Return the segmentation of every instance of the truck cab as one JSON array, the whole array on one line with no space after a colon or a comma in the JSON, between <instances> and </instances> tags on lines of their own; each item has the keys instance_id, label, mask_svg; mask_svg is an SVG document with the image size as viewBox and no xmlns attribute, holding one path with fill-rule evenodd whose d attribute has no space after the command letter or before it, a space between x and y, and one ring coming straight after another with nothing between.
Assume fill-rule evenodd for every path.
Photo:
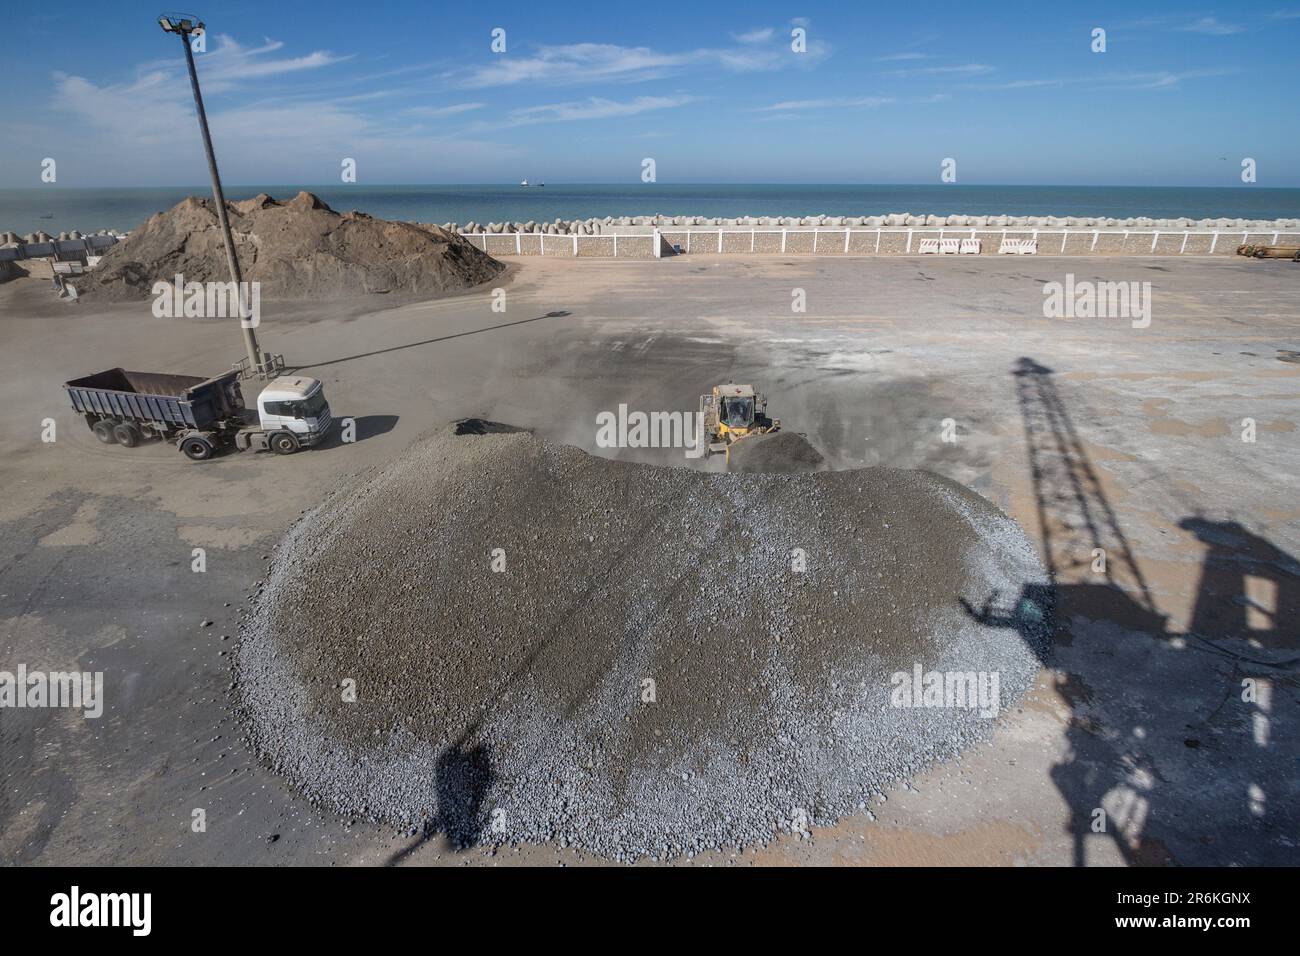
<instances>
[{"instance_id":1,"label":"truck cab","mask_svg":"<svg viewBox=\"0 0 1300 956\"><path fill-rule=\"evenodd\" d=\"M261 431L269 436L284 432L292 433L298 446L307 447L318 443L328 431L332 423L330 407L324 395L322 383L314 378L298 376L281 376L271 381L258 396L257 411Z\"/></svg>"}]
</instances>

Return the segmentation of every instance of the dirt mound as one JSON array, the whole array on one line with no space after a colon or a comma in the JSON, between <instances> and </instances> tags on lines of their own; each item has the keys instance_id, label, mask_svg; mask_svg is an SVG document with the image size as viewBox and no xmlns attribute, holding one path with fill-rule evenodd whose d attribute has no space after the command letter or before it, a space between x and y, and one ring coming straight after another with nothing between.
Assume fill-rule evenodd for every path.
<instances>
[{"instance_id":1,"label":"dirt mound","mask_svg":"<svg viewBox=\"0 0 1300 956\"><path fill-rule=\"evenodd\" d=\"M823 457L803 436L794 432L780 431L773 434L750 436L732 445L728 454L728 471L740 473L795 474L825 470L828 466Z\"/></svg>"},{"instance_id":2,"label":"dirt mound","mask_svg":"<svg viewBox=\"0 0 1300 956\"><path fill-rule=\"evenodd\" d=\"M709 473L612 461L487 423L470 422L431 435L384 469L336 492L295 526L280 547L236 653L237 699L255 748L313 802L347 815L445 831L460 843L557 840L620 859L766 842L777 830L799 830L862 809L875 791L989 734L991 712L1012 705L1037 673L1036 635L971 612L990 596L1032 594L1045 575L1020 528L977 495L929 473L882 469L791 476ZM963 696L912 705L897 696L946 671L987 682L981 711Z\"/></svg>"},{"instance_id":3,"label":"dirt mound","mask_svg":"<svg viewBox=\"0 0 1300 956\"><path fill-rule=\"evenodd\" d=\"M459 291L492 279L505 267L458 236L436 227L376 219L359 212L337 213L311 193L303 192L283 203L265 195L226 205L244 280L260 282L262 297L315 299L378 293L397 293L430 296ZM99 265L80 284L82 292L113 301L149 298L155 281L172 282L179 273L186 282L229 281L229 270L213 201L191 196L169 210L156 214L105 253Z\"/></svg>"}]
</instances>

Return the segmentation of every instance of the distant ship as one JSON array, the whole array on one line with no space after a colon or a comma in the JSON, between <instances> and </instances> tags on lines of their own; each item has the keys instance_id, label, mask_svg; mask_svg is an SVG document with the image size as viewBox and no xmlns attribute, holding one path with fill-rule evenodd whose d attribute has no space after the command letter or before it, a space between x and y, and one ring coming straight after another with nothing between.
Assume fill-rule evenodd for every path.
<instances>
[{"instance_id":1,"label":"distant ship","mask_svg":"<svg viewBox=\"0 0 1300 956\"><path fill-rule=\"evenodd\" d=\"M526 188L535 184L530 184L528 180L524 179L519 185ZM544 187L545 183L537 183L534 187Z\"/></svg>"}]
</instances>

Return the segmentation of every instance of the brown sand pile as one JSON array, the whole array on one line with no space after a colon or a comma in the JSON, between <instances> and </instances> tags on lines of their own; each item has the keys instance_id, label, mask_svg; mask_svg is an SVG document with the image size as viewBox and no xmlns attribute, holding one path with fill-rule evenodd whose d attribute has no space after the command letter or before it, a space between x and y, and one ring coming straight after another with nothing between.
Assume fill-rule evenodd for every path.
<instances>
[{"instance_id":1,"label":"brown sand pile","mask_svg":"<svg viewBox=\"0 0 1300 956\"><path fill-rule=\"evenodd\" d=\"M389 292L428 297L463 290L494 278L505 266L460 237L436 227L377 219L356 211L339 214L311 193L303 192L282 203L265 194L226 205L244 280L261 282L261 295L270 298L325 298ZM229 281L229 270L213 201L191 196L167 211L156 214L108 252L80 290L116 302L150 297L153 284L182 274L185 282Z\"/></svg>"}]
</instances>

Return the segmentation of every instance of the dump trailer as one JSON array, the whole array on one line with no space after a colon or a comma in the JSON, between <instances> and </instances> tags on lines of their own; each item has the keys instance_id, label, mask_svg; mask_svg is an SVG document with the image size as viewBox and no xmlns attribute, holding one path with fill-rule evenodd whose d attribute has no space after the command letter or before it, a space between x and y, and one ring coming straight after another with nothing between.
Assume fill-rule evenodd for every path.
<instances>
[{"instance_id":1,"label":"dump trailer","mask_svg":"<svg viewBox=\"0 0 1300 956\"><path fill-rule=\"evenodd\" d=\"M199 462L211 458L218 449L232 444L239 449L269 449L284 455L319 443L333 423L320 381L301 376L282 376L271 381L258 396L256 412L245 406L237 370L213 378L131 371L118 367L64 383L75 411L81 414L100 442L133 447L148 437L173 442L184 455Z\"/></svg>"}]
</instances>

